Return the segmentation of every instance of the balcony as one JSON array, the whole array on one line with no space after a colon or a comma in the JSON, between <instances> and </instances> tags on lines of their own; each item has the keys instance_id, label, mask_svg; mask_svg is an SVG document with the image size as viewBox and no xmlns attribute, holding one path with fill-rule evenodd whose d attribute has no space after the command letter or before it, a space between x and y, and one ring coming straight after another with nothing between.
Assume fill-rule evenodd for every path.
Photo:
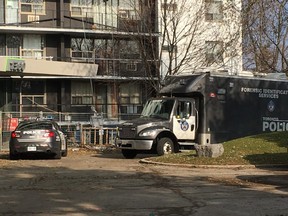
<instances>
[{"instance_id":1,"label":"balcony","mask_svg":"<svg viewBox=\"0 0 288 216\"><path fill-rule=\"evenodd\" d=\"M5 65L6 67L0 70L0 76L39 77L45 77L74 78L91 78L104 80L107 79L131 79L140 80L147 79L147 75L144 63L138 59L104 59L82 58L74 58L70 57L65 59L61 58L62 62L52 57L37 57L21 56L23 57L15 56L0 56L0 65Z\"/></svg>"},{"instance_id":2,"label":"balcony","mask_svg":"<svg viewBox=\"0 0 288 216\"><path fill-rule=\"evenodd\" d=\"M114 14L93 12L91 12L96 10L88 9L70 7L70 10L59 11L46 9L45 12L37 10L27 13L28 12L23 13L20 9L14 8L4 9L0 7L0 31L27 31L27 27L31 32L31 29L35 29L35 31L48 32L74 32L85 31L89 33L105 33L112 31L119 34L121 33L130 32L146 33L150 32L155 27L147 28L147 22L138 16L133 15L127 10L123 16L123 10ZM6 16L4 16L4 11L6 12ZM61 29L66 29L65 31Z\"/></svg>"},{"instance_id":3,"label":"balcony","mask_svg":"<svg viewBox=\"0 0 288 216\"><path fill-rule=\"evenodd\" d=\"M0 70L0 75L11 76L59 76L59 77L63 76L68 77L66 76L73 77L93 77L97 76L98 70L98 65L96 64L83 63L67 62L53 61L53 58L48 57L44 58L21 57L5 56L0 56L0 65L5 65L6 67L1 72Z\"/></svg>"}]
</instances>

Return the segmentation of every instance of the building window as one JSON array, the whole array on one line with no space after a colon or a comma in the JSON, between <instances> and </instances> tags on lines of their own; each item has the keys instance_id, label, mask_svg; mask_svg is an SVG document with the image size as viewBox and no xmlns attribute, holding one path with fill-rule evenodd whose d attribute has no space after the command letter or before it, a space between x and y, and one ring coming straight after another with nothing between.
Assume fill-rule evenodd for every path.
<instances>
[{"instance_id":1,"label":"building window","mask_svg":"<svg viewBox=\"0 0 288 216\"><path fill-rule=\"evenodd\" d=\"M163 45L162 47L162 51L167 51L168 53L169 49L169 45Z\"/></svg>"},{"instance_id":2,"label":"building window","mask_svg":"<svg viewBox=\"0 0 288 216\"><path fill-rule=\"evenodd\" d=\"M92 0L71 0L70 10L71 12L71 16L76 17L93 17L93 5Z\"/></svg>"},{"instance_id":3,"label":"building window","mask_svg":"<svg viewBox=\"0 0 288 216\"><path fill-rule=\"evenodd\" d=\"M44 103L44 96L27 95L26 95L21 97L22 99L22 105L43 105Z\"/></svg>"},{"instance_id":4,"label":"building window","mask_svg":"<svg viewBox=\"0 0 288 216\"><path fill-rule=\"evenodd\" d=\"M223 4L222 0L205 0L205 17L206 21L221 21L223 18Z\"/></svg>"},{"instance_id":5,"label":"building window","mask_svg":"<svg viewBox=\"0 0 288 216\"><path fill-rule=\"evenodd\" d=\"M127 84L121 84L120 87L120 101L121 107L120 105L121 113L128 113L126 114L133 113L140 113L141 111L142 106L140 105L141 101L141 89L139 85L137 84L125 83Z\"/></svg>"},{"instance_id":6,"label":"building window","mask_svg":"<svg viewBox=\"0 0 288 216\"><path fill-rule=\"evenodd\" d=\"M5 56L6 54L6 39L5 35L0 35L0 56Z\"/></svg>"},{"instance_id":7,"label":"building window","mask_svg":"<svg viewBox=\"0 0 288 216\"><path fill-rule=\"evenodd\" d=\"M5 15L4 17L5 14L4 11L4 7L0 6L0 23L3 24L4 24L5 19Z\"/></svg>"},{"instance_id":8,"label":"building window","mask_svg":"<svg viewBox=\"0 0 288 216\"><path fill-rule=\"evenodd\" d=\"M139 0L127 1L122 1L124 0L120 1L119 0L118 11L118 15L123 18L135 19L139 19L139 13L140 5Z\"/></svg>"},{"instance_id":9,"label":"building window","mask_svg":"<svg viewBox=\"0 0 288 216\"><path fill-rule=\"evenodd\" d=\"M127 40L123 40L119 41L119 54L121 59L140 59L140 52L139 43L138 45L137 41Z\"/></svg>"},{"instance_id":10,"label":"building window","mask_svg":"<svg viewBox=\"0 0 288 216\"><path fill-rule=\"evenodd\" d=\"M34 14L45 14L45 5L44 0L21 0L21 13Z\"/></svg>"},{"instance_id":11,"label":"building window","mask_svg":"<svg viewBox=\"0 0 288 216\"><path fill-rule=\"evenodd\" d=\"M208 65L208 66L213 64L214 63L218 63L218 64L223 62L223 42L221 41L206 41L205 43L206 57L206 61Z\"/></svg>"},{"instance_id":12,"label":"building window","mask_svg":"<svg viewBox=\"0 0 288 216\"><path fill-rule=\"evenodd\" d=\"M138 20L140 19L138 12L134 10L124 9L119 9L118 12L118 17L122 19Z\"/></svg>"},{"instance_id":13,"label":"building window","mask_svg":"<svg viewBox=\"0 0 288 216\"><path fill-rule=\"evenodd\" d=\"M21 99L20 103L25 106L35 106L44 105L46 104L45 89L45 82L43 81L33 81L25 80L21 82Z\"/></svg>"},{"instance_id":14,"label":"building window","mask_svg":"<svg viewBox=\"0 0 288 216\"><path fill-rule=\"evenodd\" d=\"M89 105L93 104L93 96L91 86L88 82L72 82L71 85L71 104L76 105Z\"/></svg>"},{"instance_id":15,"label":"building window","mask_svg":"<svg viewBox=\"0 0 288 216\"><path fill-rule=\"evenodd\" d=\"M7 46L6 55L9 56L20 56L20 48L22 37L20 35L14 34L8 34L10 35L6 35L6 42Z\"/></svg>"},{"instance_id":16,"label":"building window","mask_svg":"<svg viewBox=\"0 0 288 216\"><path fill-rule=\"evenodd\" d=\"M23 40L22 56L37 58L40 58L40 60L43 56L44 38L40 35L24 35Z\"/></svg>"},{"instance_id":17,"label":"building window","mask_svg":"<svg viewBox=\"0 0 288 216\"><path fill-rule=\"evenodd\" d=\"M128 71L137 71L137 63L135 62L128 62L126 65L127 72Z\"/></svg>"},{"instance_id":18,"label":"building window","mask_svg":"<svg viewBox=\"0 0 288 216\"><path fill-rule=\"evenodd\" d=\"M20 20L19 13L19 0L1 0L0 3L0 7L2 11L0 16L4 15L3 16L3 23L10 24L14 24L12 25L18 24ZM4 3L4 8L3 6Z\"/></svg>"},{"instance_id":19,"label":"building window","mask_svg":"<svg viewBox=\"0 0 288 216\"><path fill-rule=\"evenodd\" d=\"M72 38L71 41L71 52L72 61L82 61L86 62L88 58L89 59L92 59L93 57L94 44L92 39L78 38Z\"/></svg>"},{"instance_id":20,"label":"building window","mask_svg":"<svg viewBox=\"0 0 288 216\"><path fill-rule=\"evenodd\" d=\"M166 11L173 12L175 13L177 10L177 3L162 3L161 8L162 6L162 10Z\"/></svg>"}]
</instances>

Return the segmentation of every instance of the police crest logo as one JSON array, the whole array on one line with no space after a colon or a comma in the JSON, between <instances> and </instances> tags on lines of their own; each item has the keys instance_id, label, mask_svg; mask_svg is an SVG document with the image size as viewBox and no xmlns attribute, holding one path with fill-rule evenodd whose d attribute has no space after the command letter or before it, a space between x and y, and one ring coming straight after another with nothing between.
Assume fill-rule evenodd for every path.
<instances>
[{"instance_id":1,"label":"police crest logo","mask_svg":"<svg viewBox=\"0 0 288 216\"><path fill-rule=\"evenodd\" d=\"M275 105L273 101L272 100L268 103L267 107L269 112L273 112L275 109Z\"/></svg>"},{"instance_id":2,"label":"police crest logo","mask_svg":"<svg viewBox=\"0 0 288 216\"><path fill-rule=\"evenodd\" d=\"M186 121L184 121L180 123L181 130L186 131L188 130L189 126L188 122Z\"/></svg>"}]
</instances>

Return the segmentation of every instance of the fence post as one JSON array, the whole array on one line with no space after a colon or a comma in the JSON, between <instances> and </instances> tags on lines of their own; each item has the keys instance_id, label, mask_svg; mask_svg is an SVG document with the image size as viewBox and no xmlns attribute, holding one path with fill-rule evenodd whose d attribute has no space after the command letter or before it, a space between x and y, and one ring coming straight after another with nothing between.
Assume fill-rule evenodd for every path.
<instances>
[{"instance_id":1,"label":"fence post","mask_svg":"<svg viewBox=\"0 0 288 216\"><path fill-rule=\"evenodd\" d=\"M84 131L83 126L81 123L80 125L81 129L80 127L81 135L81 142L80 144L83 148L85 139L86 133L86 131Z\"/></svg>"},{"instance_id":2,"label":"fence post","mask_svg":"<svg viewBox=\"0 0 288 216\"><path fill-rule=\"evenodd\" d=\"M109 140L108 142L109 138L109 130L110 129L106 128L106 132L104 133L106 136L105 140L105 144L109 144Z\"/></svg>"},{"instance_id":3,"label":"fence post","mask_svg":"<svg viewBox=\"0 0 288 216\"><path fill-rule=\"evenodd\" d=\"M99 131L99 136L100 134L99 138L100 136L99 144L102 145L103 143L103 139L104 133L103 126L100 126Z\"/></svg>"},{"instance_id":4,"label":"fence post","mask_svg":"<svg viewBox=\"0 0 288 216\"><path fill-rule=\"evenodd\" d=\"M97 143L97 130L94 126L93 130L94 128L94 143L92 144L96 145Z\"/></svg>"}]
</instances>

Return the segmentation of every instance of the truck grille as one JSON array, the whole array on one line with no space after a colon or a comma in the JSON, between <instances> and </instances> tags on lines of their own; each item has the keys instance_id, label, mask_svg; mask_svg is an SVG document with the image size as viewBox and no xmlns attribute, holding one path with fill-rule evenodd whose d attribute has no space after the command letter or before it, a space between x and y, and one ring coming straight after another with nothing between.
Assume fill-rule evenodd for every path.
<instances>
[{"instance_id":1,"label":"truck grille","mask_svg":"<svg viewBox=\"0 0 288 216\"><path fill-rule=\"evenodd\" d=\"M119 128L119 136L122 140L123 139L135 138L137 133L136 132L136 128L134 127L123 127Z\"/></svg>"}]
</instances>

